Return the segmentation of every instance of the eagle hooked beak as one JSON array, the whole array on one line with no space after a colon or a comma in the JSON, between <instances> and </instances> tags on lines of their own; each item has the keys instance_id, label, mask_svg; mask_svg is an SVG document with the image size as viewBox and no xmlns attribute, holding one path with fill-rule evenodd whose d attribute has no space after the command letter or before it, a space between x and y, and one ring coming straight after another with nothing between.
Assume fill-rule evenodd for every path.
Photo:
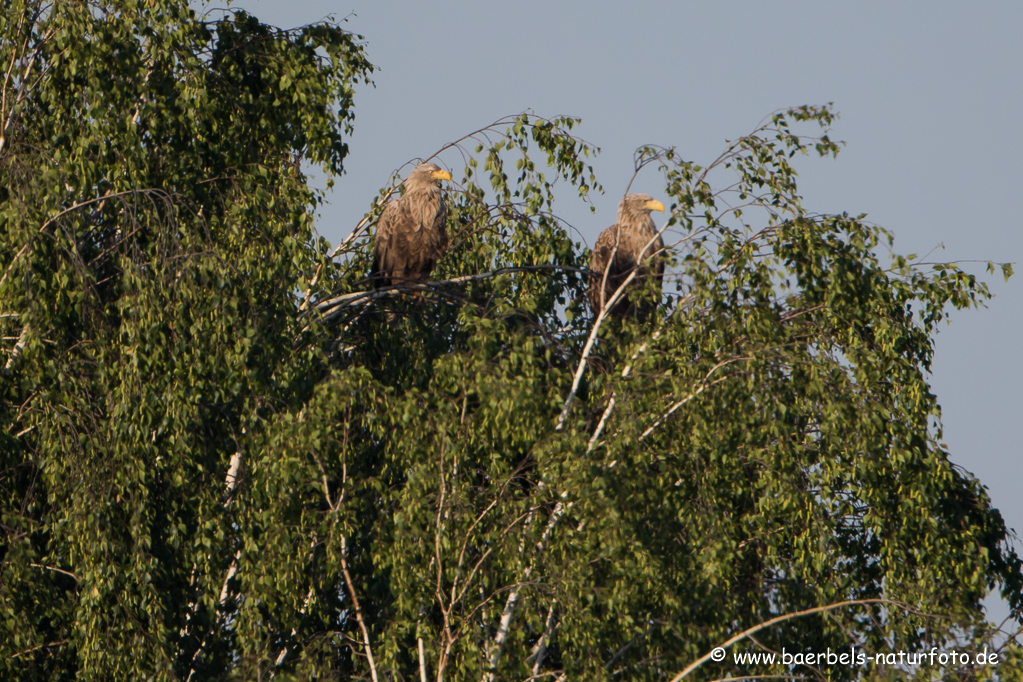
<instances>
[{"instance_id":1,"label":"eagle hooked beak","mask_svg":"<svg viewBox=\"0 0 1023 682\"><path fill-rule=\"evenodd\" d=\"M655 200L650 200L644 203L644 208L650 211L655 211L664 212L665 208L663 204L659 201Z\"/></svg>"},{"instance_id":2,"label":"eagle hooked beak","mask_svg":"<svg viewBox=\"0 0 1023 682\"><path fill-rule=\"evenodd\" d=\"M433 171L432 176L436 181L445 180L450 181L452 178L451 174L445 170L441 169L436 171Z\"/></svg>"}]
</instances>

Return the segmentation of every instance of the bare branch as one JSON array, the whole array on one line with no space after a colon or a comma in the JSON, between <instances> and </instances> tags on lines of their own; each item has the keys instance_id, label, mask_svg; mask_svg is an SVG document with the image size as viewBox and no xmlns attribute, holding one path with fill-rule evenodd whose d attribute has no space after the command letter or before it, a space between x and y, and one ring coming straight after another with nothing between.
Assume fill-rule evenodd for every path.
<instances>
[{"instance_id":1,"label":"bare branch","mask_svg":"<svg viewBox=\"0 0 1023 682\"><path fill-rule=\"evenodd\" d=\"M73 573L69 571L55 567L32 563L27 564L32 567L55 572L60 573L67 576L71 578L77 582L79 581L78 577ZM4 563L10 563L9 561Z\"/></svg>"},{"instance_id":2,"label":"bare branch","mask_svg":"<svg viewBox=\"0 0 1023 682\"><path fill-rule=\"evenodd\" d=\"M532 669L532 675L535 679L539 674L539 670L546 656L548 643L553 635L555 627L555 616L557 600L553 599L548 611L544 632L534 647L530 658L534 659L534 663Z\"/></svg>"},{"instance_id":3,"label":"bare branch","mask_svg":"<svg viewBox=\"0 0 1023 682\"><path fill-rule=\"evenodd\" d=\"M726 649L735 643L759 631L779 623L817 613L827 612L850 606L873 604L890 604L910 612L915 611L904 603L887 599L866 599L862 600L850 600L804 610L797 612L776 617L746 630L734 636L720 645L715 650ZM712 657L713 651L699 658L674 677L670 682L679 682L686 677Z\"/></svg>"},{"instance_id":4,"label":"bare branch","mask_svg":"<svg viewBox=\"0 0 1023 682\"><path fill-rule=\"evenodd\" d=\"M347 555L347 546L345 537L342 534L341 539L342 550L340 558L342 570L349 596L351 597L354 608L357 621L363 634L364 648L370 669L371 677L374 682L379 682L375 661L372 650L370 635L363 616L362 610L357 597L346 559Z\"/></svg>"},{"instance_id":5,"label":"bare branch","mask_svg":"<svg viewBox=\"0 0 1023 682\"><path fill-rule=\"evenodd\" d=\"M22 329L17 341L11 352L9 357L2 371L3 376L9 375L14 366L15 361L19 358L23 351L27 342L27 337L29 333L29 326L27 323Z\"/></svg>"},{"instance_id":6,"label":"bare branch","mask_svg":"<svg viewBox=\"0 0 1023 682\"><path fill-rule=\"evenodd\" d=\"M420 674L421 682L428 682L425 658L424 645L424 641L422 637L418 637L418 646Z\"/></svg>"},{"instance_id":7,"label":"bare branch","mask_svg":"<svg viewBox=\"0 0 1023 682\"><path fill-rule=\"evenodd\" d=\"M493 682L495 675L494 671L498 664L503 651L503 647L509 631L522 586L528 582L535 564L531 563L524 569L522 581L513 587L509 593L499 624L498 631L495 636L490 655L490 669L484 676L485 682ZM538 554L542 554L553 529L564 514L574 504L570 502L566 504L562 501L567 495L567 490L561 494L561 499L556 504L546 527L537 546Z\"/></svg>"},{"instance_id":8,"label":"bare branch","mask_svg":"<svg viewBox=\"0 0 1023 682\"><path fill-rule=\"evenodd\" d=\"M701 382L699 388L671 406L668 411L656 420L654 424L644 431L639 440L643 440L659 426L672 414L678 409L698 396L708 388L723 382L728 377L723 377L707 383L706 376ZM716 365L712 372L716 370L720 365ZM731 361L723 364L728 364L733 361Z\"/></svg>"}]
</instances>

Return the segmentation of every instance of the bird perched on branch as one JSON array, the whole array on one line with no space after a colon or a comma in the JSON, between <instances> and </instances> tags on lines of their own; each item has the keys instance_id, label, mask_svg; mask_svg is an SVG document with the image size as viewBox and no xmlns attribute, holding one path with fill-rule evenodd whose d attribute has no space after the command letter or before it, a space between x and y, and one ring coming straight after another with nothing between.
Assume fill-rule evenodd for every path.
<instances>
[{"instance_id":1,"label":"bird perched on branch","mask_svg":"<svg viewBox=\"0 0 1023 682\"><path fill-rule=\"evenodd\" d=\"M620 202L616 223L601 233L591 254L591 278L589 294L592 311L597 315L634 270L638 268L636 276L627 287L632 296L646 286L646 278L652 275L656 280L656 290L659 298L664 267L661 252L665 246L650 215L652 211L664 211L664 205L647 194L629 194ZM620 318L630 314L644 318L656 305L655 301L644 302L636 306L630 299L630 293L624 294L609 311L609 315Z\"/></svg>"},{"instance_id":2,"label":"bird perched on branch","mask_svg":"<svg viewBox=\"0 0 1023 682\"><path fill-rule=\"evenodd\" d=\"M371 278L377 288L396 284L425 282L437 261L447 250L446 208L440 181L452 179L450 173L431 163L425 163L416 167L404 181L404 193L400 198L387 204L378 222Z\"/></svg>"}]
</instances>

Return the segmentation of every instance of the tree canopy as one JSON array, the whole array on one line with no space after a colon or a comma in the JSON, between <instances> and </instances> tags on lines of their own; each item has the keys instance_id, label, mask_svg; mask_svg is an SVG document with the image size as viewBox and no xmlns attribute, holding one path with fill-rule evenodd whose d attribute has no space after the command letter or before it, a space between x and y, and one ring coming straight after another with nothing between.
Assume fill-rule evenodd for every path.
<instances>
[{"instance_id":1,"label":"tree canopy","mask_svg":"<svg viewBox=\"0 0 1023 682\"><path fill-rule=\"evenodd\" d=\"M941 439L940 408L928 384L935 330L952 311L984 303L986 283L952 263L926 264L891 252L893 235L856 214L815 215L802 208L792 157L837 154L832 106L804 106L773 113L711 160L697 165L676 148L637 149L636 172L663 179L666 290L656 313L643 321L586 312L589 253L554 211L553 199L602 191L573 118L513 115L436 151L455 179L446 199L450 249L427 284L377 289L369 281L373 226L396 185L392 178L362 223L335 248L317 235L313 220L323 199L305 173L313 165L339 176L353 134L355 90L373 75L361 38L330 22L282 31L238 10L198 15L185 1L116 0L70 3L8 0L0 17L0 445L0 674L8 680L371 679L674 679L716 646L773 618L819 609L761 629L740 645L771 651L920 650L989 644L979 600L996 587L1021 616L1023 569L1000 516L977 479L954 464ZM993 668L954 666L906 669L827 668L831 679L889 679L909 675L991 679ZM824 675L810 666L740 664L730 658L693 668L688 680L747 675ZM1018 648L1003 649L1002 679L1020 674Z\"/></svg>"}]
</instances>

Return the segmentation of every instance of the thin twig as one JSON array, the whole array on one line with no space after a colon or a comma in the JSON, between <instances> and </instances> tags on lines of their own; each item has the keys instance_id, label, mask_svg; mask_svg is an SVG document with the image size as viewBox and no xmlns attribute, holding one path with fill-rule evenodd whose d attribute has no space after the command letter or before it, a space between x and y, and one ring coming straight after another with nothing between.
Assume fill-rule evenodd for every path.
<instances>
[{"instance_id":1,"label":"thin twig","mask_svg":"<svg viewBox=\"0 0 1023 682\"><path fill-rule=\"evenodd\" d=\"M17 658L42 648L61 646L68 643L69 640L62 640L39 645L12 655L11 658Z\"/></svg>"}]
</instances>

